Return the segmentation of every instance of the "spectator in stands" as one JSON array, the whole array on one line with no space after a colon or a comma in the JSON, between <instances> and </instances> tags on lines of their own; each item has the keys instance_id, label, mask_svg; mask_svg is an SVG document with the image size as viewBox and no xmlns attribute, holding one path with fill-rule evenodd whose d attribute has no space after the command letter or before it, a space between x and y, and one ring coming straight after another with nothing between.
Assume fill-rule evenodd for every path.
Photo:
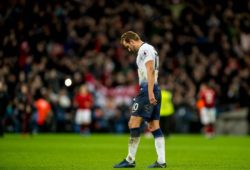
<instances>
[{"instance_id":1,"label":"spectator in stands","mask_svg":"<svg viewBox=\"0 0 250 170\"><path fill-rule=\"evenodd\" d=\"M3 137L4 133L4 118L6 111L6 110L8 103L8 96L6 92L6 87L4 82L2 81L4 80L0 80L0 109L1 107L0 112L0 137Z\"/></svg>"}]
</instances>

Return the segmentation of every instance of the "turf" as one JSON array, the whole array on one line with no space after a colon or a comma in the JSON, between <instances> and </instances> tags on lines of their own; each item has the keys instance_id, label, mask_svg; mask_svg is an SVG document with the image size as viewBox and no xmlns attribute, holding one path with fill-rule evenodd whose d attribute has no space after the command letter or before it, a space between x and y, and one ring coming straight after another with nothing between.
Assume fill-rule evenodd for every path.
<instances>
[{"instance_id":1,"label":"turf","mask_svg":"<svg viewBox=\"0 0 250 170\"><path fill-rule=\"evenodd\" d=\"M75 134L41 134L33 136L27 136L8 134L4 138L0 138L0 169L12 169L10 170L21 169L25 170L32 169L54 169L99 170L108 170L113 169L113 165L121 161L127 155L128 135L102 135L94 134L87 137ZM174 135L166 139L166 156L168 165L167 169L172 170L241 170L250 169L250 137L236 136L218 136L213 139L207 139L200 135ZM137 156L137 165L135 169L146 169L147 166L155 161L156 156L153 139L142 137Z\"/></svg>"}]
</instances>

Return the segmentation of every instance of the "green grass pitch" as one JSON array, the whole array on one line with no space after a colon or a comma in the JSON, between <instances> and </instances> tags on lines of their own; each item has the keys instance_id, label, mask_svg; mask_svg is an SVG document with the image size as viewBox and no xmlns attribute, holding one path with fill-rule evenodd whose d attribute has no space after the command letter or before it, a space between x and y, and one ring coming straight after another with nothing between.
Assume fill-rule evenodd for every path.
<instances>
[{"instance_id":1,"label":"green grass pitch","mask_svg":"<svg viewBox=\"0 0 250 170\"><path fill-rule=\"evenodd\" d=\"M93 134L89 136L83 136L75 134L41 134L32 136L27 136L8 134L3 138L0 138L0 170L11 169L9 170L21 169L25 170L32 169L50 169L55 170L59 169L92 170L108 170L113 169L113 165L121 161L127 155L128 135L115 135L109 134L105 135ZM250 169L250 137L236 136L218 136L212 139L207 139L201 135L173 135L166 139L166 157L169 170L245 170ZM154 147L154 142L153 138L148 139L142 136L139 148L137 153L136 166L135 170L144 169L156 160L156 155Z\"/></svg>"}]
</instances>

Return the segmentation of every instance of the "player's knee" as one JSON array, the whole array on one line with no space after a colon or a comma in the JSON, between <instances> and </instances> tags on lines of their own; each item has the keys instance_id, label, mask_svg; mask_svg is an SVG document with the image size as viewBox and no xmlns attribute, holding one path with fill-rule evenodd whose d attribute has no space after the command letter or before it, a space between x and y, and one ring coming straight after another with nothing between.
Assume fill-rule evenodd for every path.
<instances>
[{"instance_id":1,"label":"player's knee","mask_svg":"<svg viewBox=\"0 0 250 170\"><path fill-rule=\"evenodd\" d=\"M136 128L140 126L141 125L136 122L130 121L129 121L128 125L129 129L134 128Z\"/></svg>"},{"instance_id":2,"label":"player's knee","mask_svg":"<svg viewBox=\"0 0 250 170\"><path fill-rule=\"evenodd\" d=\"M156 131L155 130L160 128L159 124L155 123L149 123L148 128L150 132Z\"/></svg>"},{"instance_id":3,"label":"player's knee","mask_svg":"<svg viewBox=\"0 0 250 170\"><path fill-rule=\"evenodd\" d=\"M140 127L141 122L141 118L130 118L129 123L128 121L128 125L129 129L134 128Z\"/></svg>"},{"instance_id":4,"label":"player's knee","mask_svg":"<svg viewBox=\"0 0 250 170\"><path fill-rule=\"evenodd\" d=\"M133 128L132 127L132 122L130 121L129 120L128 125L129 129Z\"/></svg>"},{"instance_id":5,"label":"player's knee","mask_svg":"<svg viewBox=\"0 0 250 170\"><path fill-rule=\"evenodd\" d=\"M150 132L152 132L156 130L157 129L159 129L159 126L158 128L153 126L150 126L149 129Z\"/></svg>"},{"instance_id":6,"label":"player's knee","mask_svg":"<svg viewBox=\"0 0 250 170\"><path fill-rule=\"evenodd\" d=\"M153 130L153 126L149 124L148 127L148 129L151 133Z\"/></svg>"},{"instance_id":7,"label":"player's knee","mask_svg":"<svg viewBox=\"0 0 250 170\"><path fill-rule=\"evenodd\" d=\"M128 125L129 129L134 128L136 128L137 127L135 122L131 120L128 122Z\"/></svg>"}]
</instances>

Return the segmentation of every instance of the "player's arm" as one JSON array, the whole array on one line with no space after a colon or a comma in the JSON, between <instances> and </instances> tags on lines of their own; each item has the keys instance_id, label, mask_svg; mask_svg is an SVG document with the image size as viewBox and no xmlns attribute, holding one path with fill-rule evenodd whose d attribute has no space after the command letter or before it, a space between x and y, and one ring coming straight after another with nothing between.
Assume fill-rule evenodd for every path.
<instances>
[{"instance_id":1,"label":"player's arm","mask_svg":"<svg viewBox=\"0 0 250 170\"><path fill-rule=\"evenodd\" d=\"M155 77L154 64L153 60L150 60L146 62L145 65L147 70L148 86L148 90L149 100L151 104L156 104L157 100L155 98L153 90L154 86Z\"/></svg>"}]
</instances>

